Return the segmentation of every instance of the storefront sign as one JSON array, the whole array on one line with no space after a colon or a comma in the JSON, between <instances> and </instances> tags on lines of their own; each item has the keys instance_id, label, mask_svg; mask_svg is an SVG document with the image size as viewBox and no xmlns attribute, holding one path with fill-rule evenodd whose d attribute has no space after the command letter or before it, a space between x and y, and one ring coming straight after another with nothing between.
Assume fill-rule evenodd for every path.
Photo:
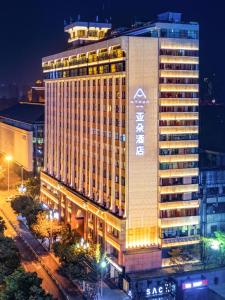
<instances>
[{"instance_id":1,"label":"storefront sign","mask_svg":"<svg viewBox=\"0 0 225 300\"><path fill-rule=\"evenodd\" d=\"M171 282L165 282L158 286L149 287L146 291L146 298L151 298L155 297L168 295L171 294L175 294L176 290L176 286L175 283Z\"/></svg>"},{"instance_id":2,"label":"storefront sign","mask_svg":"<svg viewBox=\"0 0 225 300\"><path fill-rule=\"evenodd\" d=\"M200 279L202 280L190 281L186 282L182 284L182 289L185 290L193 288L204 287L208 286L208 280L206 279Z\"/></svg>"}]
</instances>

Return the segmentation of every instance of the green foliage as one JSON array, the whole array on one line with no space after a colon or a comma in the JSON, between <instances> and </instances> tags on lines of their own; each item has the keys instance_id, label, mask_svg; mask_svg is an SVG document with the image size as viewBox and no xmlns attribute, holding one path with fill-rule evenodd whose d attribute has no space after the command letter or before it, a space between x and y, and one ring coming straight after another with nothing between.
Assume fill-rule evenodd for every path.
<instances>
[{"instance_id":1,"label":"green foliage","mask_svg":"<svg viewBox=\"0 0 225 300\"><path fill-rule=\"evenodd\" d=\"M0 299L3 300L53 300L53 298L50 294L46 294L44 290L42 289L41 285L42 281L41 279L37 277L36 273L30 273L26 272L21 268L19 268L12 274L5 279L5 286L3 290L0 294Z\"/></svg>"},{"instance_id":2,"label":"green foliage","mask_svg":"<svg viewBox=\"0 0 225 300\"><path fill-rule=\"evenodd\" d=\"M62 274L68 277L73 280L77 279L78 280L83 280L87 282L97 282L99 278L100 274L99 265L97 258L99 258L99 255L95 255L98 253L98 249L97 245L92 244L85 248L77 243L70 244L72 243L67 244L60 242L54 244L53 248L56 256L58 256L61 262L61 266L60 270Z\"/></svg>"},{"instance_id":3,"label":"green foliage","mask_svg":"<svg viewBox=\"0 0 225 300\"><path fill-rule=\"evenodd\" d=\"M67 224L62 228L61 235L61 243L65 245L70 245L78 243L80 241L81 237L75 230L71 229L71 226L68 224Z\"/></svg>"},{"instance_id":4,"label":"green foliage","mask_svg":"<svg viewBox=\"0 0 225 300\"><path fill-rule=\"evenodd\" d=\"M205 264L212 264L225 266L225 233L220 231L218 231L214 233L214 237L206 238L202 238L203 244L203 249L204 255L203 259ZM213 245L214 245L216 244L218 245L218 249L214 249Z\"/></svg>"},{"instance_id":5,"label":"green foliage","mask_svg":"<svg viewBox=\"0 0 225 300\"><path fill-rule=\"evenodd\" d=\"M48 213L44 211L37 213L36 221L31 227L32 230L38 238L45 239L43 238L48 238L51 243L51 238L56 238L61 233L62 227L58 221L59 220L53 219L52 221L49 217Z\"/></svg>"},{"instance_id":6,"label":"green foliage","mask_svg":"<svg viewBox=\"0 0 225 300\"><path fill-rule=\"evenodd\" d=\"M36 222L37 215L42 209L40 202L39 202L28 196L24 195L18 195L20 196L16 196L11 202L11 205L14 210L19 214L26 218L28 225L30 226Z\"/></svg>"},{"instance_id":7,"label":"green foliage","mask_svg":"<svg viewBox=\"0 0 225 300\"><path fill-rule=\"evenodd\" d=\"M20 264L20 262L19 253L14 241L11 238L0 236L0 283L1 285L5 277L13 273L15 270Z\"/></svg>"},{"instance_id":8,"label":"green foliage","mask_svg":"<svg viewBox=\"0 0 225 300\"><path fill-rule=\"evenodd\" d=\"M32 177L30 178L29 178L25 184L25 185L27 189L26 193L27 195L28 196L34 199L38 200L40 195L40 178L38 177Z\"/></svg>"},{"instance_id":9,"label":"green foliage","mask_svg":"<svg viewBox=\"0 0 225 300\"><path fill-rule=\"evenodd\" d=\"M1 216L0 219L0 236L3 235L4 235L4 231L6 230L6 225L4 220Z\"/></svg>"}]
</instances>

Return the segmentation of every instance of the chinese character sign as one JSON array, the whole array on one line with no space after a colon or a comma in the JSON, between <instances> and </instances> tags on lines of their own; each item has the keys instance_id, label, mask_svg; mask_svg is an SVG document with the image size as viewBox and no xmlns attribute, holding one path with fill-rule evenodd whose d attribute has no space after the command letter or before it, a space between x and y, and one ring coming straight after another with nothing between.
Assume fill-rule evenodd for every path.
<instances>
[{"instance_id":1,"label":"chinese character sign","mask_svg":"<svg viewBox=\"0 0 225 300\"><path fill-rule=\"evenodd\" d=\"M144 154L144 112L139 112L141 111L137 112L136 113L136 155L139 156L143 156Z\"/></svg>"}]
</instances>

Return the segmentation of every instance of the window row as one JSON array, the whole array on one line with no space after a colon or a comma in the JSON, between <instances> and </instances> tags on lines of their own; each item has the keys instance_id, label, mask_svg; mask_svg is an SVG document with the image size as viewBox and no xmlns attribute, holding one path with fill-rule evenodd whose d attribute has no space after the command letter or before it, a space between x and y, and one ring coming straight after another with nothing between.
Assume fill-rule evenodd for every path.
<instances>
[{"instance_id":1,"label":"window row","mask_svg":"<svg viewBox=\"0 0 225 300\"><path fill-rule=\"evenodd\" d=\"M199 235L200 233L200 227L197 225L189 225L185 226L181 226L169 228L162 229L162 238L169 238L184 237L196 235Z\"/></svg>"},{"instance_id":2,"label":"window row","mask_svg":"<svg viewBox=\"0 0 225 300\"><path fill-rule=\"evenodd\" d=\"M83 76L94 75L112 73L121 72L125 71L125 62L120 62L122 63L108 64L102 65L94 67L85 67L67 70L59 71L53 71L45 73L44 74L44 79L52 79L63 78L79 76Z\"/></svg>"},{"instance_id":3,"label":"window row","mask_svg":"<svg viewBox=\"0 0 225 300\"><path fill-rule=\"evenodd\" d=\"M198 134L173 134L167 135L163 134L163 136L161 133L160 137L160 141L172 141L189 140L198 140Z\"/></svg>"},{"instance_id":4,"label":"window row","mask_svg":"<svg viewBox=\"0 0 225 300\"><path fill-rule=\"evenodd\" d=\"M174 149L176 148L172 148L170 149L160 149L159 152L160 155L182 155L193 154L197 154L199 153L199 149L197 148L180 148Z\"/></svg>"},{"instance_id":5,"label":"window row","mask_svg":"<svg viewBox=\"0 0 225 300\"><path fill-rule=\"evenodd\" d=\"M159 111L160 112L198 112L198 106L160 106Z\"/></svg>"},{"instance_id":6,"label":"window row","mask_svg":"<svg viewBox=\"0 0 225 300\"><path fill-rule=\"evenodd\" d=\"M169 194L162 195L160 196L160 200L162 203L169 202L185 201L192 200L198 200L199 196L197 192L191 192L193 193L188 193L188 198L187 195L185 193Z\"/></svg>"},{"instance_id":7,"label":"window row","mask_svg":"<svg viewBox=\"0 0 225 300\"><path fill-rule=\"evenodd\" d=\"M160 170L177 169L195 168L198 168L198 162L175 162L173 163L160 163Z\"/></svg>"},{"instance_id":8,"label":"window row","mask_svg":"<svg viewBox=\"0 0 225 300\"><path fill-rule=\"evenodd\" d=\"M166 210L160 211L160 218L175 218L184 217L195 216L199 215L199 209L197 208L190 208L188 209L182 209Z\"/></svg>"},{"instance_id":9,"label":"window row","mask_svg":"<svg viewBox=\"0 0 225 300\"><path fill-rule=\"evenodd\" d=\"M195 92L161 92L160 95L161 98L199 98L199 93Z\"/></svg>"},{"instance_id":10,"label":"window row","mask_svg":"<svg viewBox=\"0 0 225 300\"><path fill-rule=\"evenodd\" d=\"M160 120L159 122L159 126L197 126L199 125L199 121L197 120Z\"/></svg>"},{"instance_id":11,"label":"window row","mask_svg":"<svg viewBox=\"0 0 225 300\"><path fill-rule=\"evenodd\" d=\"M172 186L177 185L194 184L198 184L198 177L194 176L195 177L186 177L170 178L161 178L160 181L160 186Z\"/></svg>"},{"instance_id":12,"label":"window row","mask_svg":"<svg viewBox=\"0 0 225 300\"><path fill-rule=\"evenodd\" d=\"M173 56L185 56L198 57L199 55L199 51L197 50L192 50L176 49L160 49L160 55Z\"/></svg>"},{"instance_id":13,"label":"window row","mask_svg":"<svg viewBox=\"0 0 225 300\"><path fill-rule=\"evenodd\" d=\"M198 78L179 78L161 77L159 81L160 84L198 84L199 82Z\"/></svg>"},{"instance_id":14,"label":"window row","mask_svg":"<svg viewBox=\"0 0 225 300\"><path fill-rule=\"evenodd\" d=\"M185 70L198 71L199 69L199 65L197 64L187 64L171 63L160 63L160 70Z\"/></svg>"}]
</instances>

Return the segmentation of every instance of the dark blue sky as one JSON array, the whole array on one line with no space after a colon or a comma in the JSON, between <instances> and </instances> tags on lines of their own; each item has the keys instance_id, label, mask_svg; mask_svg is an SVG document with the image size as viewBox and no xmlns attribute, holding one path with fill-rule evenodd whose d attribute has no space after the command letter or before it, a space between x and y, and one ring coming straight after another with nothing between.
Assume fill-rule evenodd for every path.
<instances>
[{"instance_id":1,"label":"dark blue sky","mask_svg":"<svg viewBox=\"0 0 225 300\"><path fill-rule=\"evenodd\" d=\"M136 15L136 19L153 20L157 14L166 11L175 11L182 12L186 19L200 22L201 30L201 38L200 42L201 50L201 75L204 76L214 72L225 87L225 74L224 76L225 62L224 56L225 50L225 8L220 0L140 0L136 1L130 0L35 0L2 0L0 6L0 21L1 29L0 52L1 56L0 75L0 82L5 81L14 81L20 83L28 83L40 77L41 73L41 57L63 50L65 41L65 36L63 32L63 21L71 17L75 17L79 14L84 17L94 20L95 16L102 14L102 5L105 4L106 15L111 15L112 19L112 23L116 26L128 25L132 23Z\"/></svg>"}]
</instances>

